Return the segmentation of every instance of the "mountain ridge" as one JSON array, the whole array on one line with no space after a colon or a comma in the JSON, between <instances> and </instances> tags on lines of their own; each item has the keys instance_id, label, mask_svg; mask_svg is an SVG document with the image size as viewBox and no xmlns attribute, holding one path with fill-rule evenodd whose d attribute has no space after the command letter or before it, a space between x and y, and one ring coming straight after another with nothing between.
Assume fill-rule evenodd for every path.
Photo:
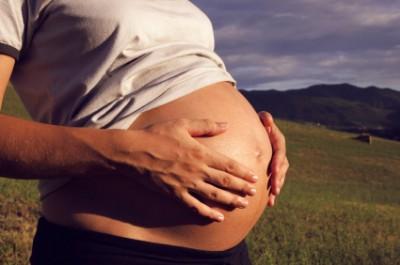
<instances>
[{"instance_id":1,"label":"mountain ridge","mask_svg":"<svg viewBox=\"0 0 400 265\"><path fill-rule=\"evenodd\" d=\"M239 90L253 106L257 111L264 110L268 110L277 118L301 122L309 122L326 126L333 129L355 132L363 132L368 133L386 138L400 140L400 92L389 88L381 88L374 86L370 86L363 88L347 83L340 84L319 84L310 86L306 88L283 91L273 90Z\"/></svg>"}]
</instances>

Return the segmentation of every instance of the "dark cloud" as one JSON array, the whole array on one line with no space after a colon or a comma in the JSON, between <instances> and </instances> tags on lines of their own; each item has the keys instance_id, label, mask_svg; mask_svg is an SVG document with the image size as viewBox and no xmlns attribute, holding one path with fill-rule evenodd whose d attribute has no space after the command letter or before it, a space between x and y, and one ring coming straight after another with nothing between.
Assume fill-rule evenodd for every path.
<instances>
[{"instance_id":1,"label":"dark cloud","mask_svg":"<svg viewBox=\"0 0 400 265\"><path fill-rule=\"evenodd\" d=\"M326 83L347 82L362 86L373 85L400 89L400 33L400 2L387 0L325 0L254 0L250 1L236 0L200 1L191 1L201 8L212 20L215 31L217 53L223 58L228 68L238 81L241 88L253 89L274 88L280 89L297 88L316 83Z\"/></svg>"}]
</instances>

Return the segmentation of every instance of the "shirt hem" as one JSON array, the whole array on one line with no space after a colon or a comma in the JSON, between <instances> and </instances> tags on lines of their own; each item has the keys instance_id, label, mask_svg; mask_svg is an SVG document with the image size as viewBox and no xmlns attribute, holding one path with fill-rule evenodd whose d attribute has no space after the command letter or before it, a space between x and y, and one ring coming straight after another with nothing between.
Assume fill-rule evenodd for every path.
<instances>
[{"instance_id":1,"label":"shirt hem","mask_svg":"<svg viewBox=\"0 0 400 265\"><path fill-rule=\"evenodd\" d=\"M146 106L122 119L115 122L110 126L106 129L128 129L133 122L138 118L141 113L160 106L168 103L174 100L189 94L197 90L215 83L227 81L231 83L236 89L237 82L230 75L226 73L222 73L225 77L221 77L221 72L211 77L210 73L205 73L192 77L188 80L181 80L175 84L166 91L166 94L161 96L156 100L146 105ZM197 85L190 88L193 83Z\"/></svg>"}]
</instances>

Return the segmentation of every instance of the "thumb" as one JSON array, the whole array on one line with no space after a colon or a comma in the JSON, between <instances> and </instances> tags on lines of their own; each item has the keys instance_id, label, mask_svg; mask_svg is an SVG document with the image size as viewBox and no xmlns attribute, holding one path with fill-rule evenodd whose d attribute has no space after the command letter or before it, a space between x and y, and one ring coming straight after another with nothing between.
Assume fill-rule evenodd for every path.
<instances>
[{"instance_id":1,"label":"thumb","mask_svg":"<svg viewBox=\"0 0 400 265\"><path fill-rule=\"evenodd\" d=\"M195 119L193 120L189 120L185 127L191 136L195 137L204 136L210 136L217 135L221 133L225 132L228 126L227 122L216 122L212 120L208 119Z\"/></svg>"}]
</instances>

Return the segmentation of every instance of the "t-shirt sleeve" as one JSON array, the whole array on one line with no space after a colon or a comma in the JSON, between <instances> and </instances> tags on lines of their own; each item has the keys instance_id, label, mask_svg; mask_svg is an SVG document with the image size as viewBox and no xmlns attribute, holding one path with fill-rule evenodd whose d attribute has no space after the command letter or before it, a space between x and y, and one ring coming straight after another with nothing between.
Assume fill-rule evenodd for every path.
<instances>
[{"instance_id":1,"label":"t-shirt sleeve","mask_svg":"<svg viewBox=\"0 0 400 265\"><path fill-rule=\"evenodd\" d=\"M26 8L27 3L23 0L0 0L0 54L5 54L10 56L18 60L24 41L24 37Z\"/></svg>"}]
</instances>

